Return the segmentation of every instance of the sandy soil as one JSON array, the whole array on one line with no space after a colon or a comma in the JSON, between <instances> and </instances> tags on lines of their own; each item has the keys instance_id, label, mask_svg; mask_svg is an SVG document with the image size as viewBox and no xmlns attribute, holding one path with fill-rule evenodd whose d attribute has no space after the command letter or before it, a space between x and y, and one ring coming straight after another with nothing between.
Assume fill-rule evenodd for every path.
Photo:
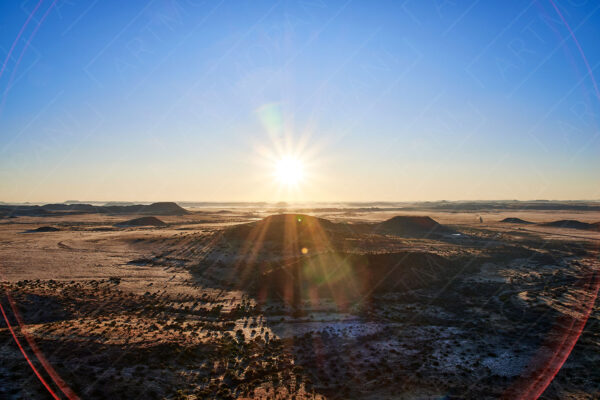
<instances>
[{"instance_id":1,"label":"sandy soil","mask_svg":"<svg viewBox=\"0 0 600 400\"><path fill-rule=\"evenodd\" d=\"M314 213L331 221L348 223L377 222L396 215L427 215L461 233L453 237L421 238L357 234L334 243L359 252L419 251L439 255L451 261L453 268L441 279L430 279L422 285L374 294L367 301L342 304L334 298L307 298L295 305L278 299L262 300L260 277L247 287L240 287L237 265L248 257L235 243L223 242L221 232L232 225L255 221L268 214L262 209L225 212L207 210L182 216L161 216L167 227L116 228L112 225L136 216L87 214L38 218L24 217L0 220L0 280L3 286L1 303L17 336L34 365L56 393L72 392L83 398L290 398L425 398L446 395L462 398L495 398L514 395L535 378L542 367L554 364L561 344L578 338L567 360L542 396L546 398L597 398L600 394L600 374L595 367L600 357L600 330L593 282L599 275L599 232L500 223L501 218L516 217L537 223L569 218L591 223L600 221L599 212L406 212ZM0 327L3 363L0 367L0 398L29 398L42 396L46 391L27 364L3 321ZM279 254L263 254L256 262L275 268L286 261ZM42 225L59 228L57 232L25 233ZM582 337L576 329L585 321Z\"/></svg>"}]
</instances>

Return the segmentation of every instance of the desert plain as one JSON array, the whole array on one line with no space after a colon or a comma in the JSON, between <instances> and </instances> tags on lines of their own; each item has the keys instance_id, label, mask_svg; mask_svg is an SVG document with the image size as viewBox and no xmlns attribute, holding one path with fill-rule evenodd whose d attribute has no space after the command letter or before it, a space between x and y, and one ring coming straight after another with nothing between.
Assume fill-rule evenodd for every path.
<instances>
[{"instance_id":1,"label":"desert plain","mask_svg":"<svg viewBox=\"0 0 600 400\"><path fill-rule=\"evenodd\" d=\"M600 315L596 299L600 285L600 206L596 203L501 203L425 203L398 206L382 205L312 206L212 204L194 207L165 203L138 209L71 206L29 207L3 206L0 221L0 303L4 311L0 324L0 398L40 398L181 399L348 399L524 398L589 399L600 397Z\"/></svg>"}]
</instances>

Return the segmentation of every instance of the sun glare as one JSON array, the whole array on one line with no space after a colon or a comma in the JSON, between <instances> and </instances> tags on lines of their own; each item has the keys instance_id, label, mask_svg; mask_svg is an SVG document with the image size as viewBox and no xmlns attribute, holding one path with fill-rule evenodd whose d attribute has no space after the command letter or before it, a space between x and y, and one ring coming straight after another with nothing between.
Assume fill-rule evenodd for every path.
<instances>
[{"instance_id":1,"label":"sun glare","mask_svg":"<svg viewBox=\"0 0 600 400\"><path fill-rule=\"evenodd\" d=\"M304 175L304 168L302 163L299 159L289 156L282 158L276 162L275 169L275 176L278 182L285 185L291 186L296 185L301 182Z\"/></svg>"}]
</instances>

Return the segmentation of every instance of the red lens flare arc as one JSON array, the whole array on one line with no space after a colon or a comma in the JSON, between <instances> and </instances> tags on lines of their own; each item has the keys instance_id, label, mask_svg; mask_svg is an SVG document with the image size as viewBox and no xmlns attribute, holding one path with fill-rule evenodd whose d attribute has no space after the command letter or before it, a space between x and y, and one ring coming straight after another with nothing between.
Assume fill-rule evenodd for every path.
<instances>
[{"instance_id":1,"label":"red lens flare arc","mask_svg":"<svg viewBox=\"0 0 600 400\"><path fill-rule=\"evenodd\" d=\"M37 369L33 364L31 360L25 351L23 347L15 333L13 328L5 312L4 308L0 303L0 310L2 313L5 322L15 342L19 348L24 357L34 373L39 380L47 390L52 397L57 400L61 400L60 399L43 377L41 375Z\"/></svg>"}]
</instances>

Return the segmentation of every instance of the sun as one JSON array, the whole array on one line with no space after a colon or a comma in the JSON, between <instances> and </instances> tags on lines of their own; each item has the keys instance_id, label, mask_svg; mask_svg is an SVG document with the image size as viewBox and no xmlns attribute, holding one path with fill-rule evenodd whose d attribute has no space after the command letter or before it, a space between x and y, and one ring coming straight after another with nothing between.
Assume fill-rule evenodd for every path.
<instances>
[{"instance_id":1,"label":"sun","mask_svg":"<svg viewBox=\"0 0 600 400\"><path fill-rule=\"evenodd\" d=\"M304 176L304 167L303 163L299 159L292 156L284 156L278 160L275 164L275 171L274 171L276 180L281 184L289 186L294 186L299 184L302 180Z\"/></svg>"}]
</instances>

